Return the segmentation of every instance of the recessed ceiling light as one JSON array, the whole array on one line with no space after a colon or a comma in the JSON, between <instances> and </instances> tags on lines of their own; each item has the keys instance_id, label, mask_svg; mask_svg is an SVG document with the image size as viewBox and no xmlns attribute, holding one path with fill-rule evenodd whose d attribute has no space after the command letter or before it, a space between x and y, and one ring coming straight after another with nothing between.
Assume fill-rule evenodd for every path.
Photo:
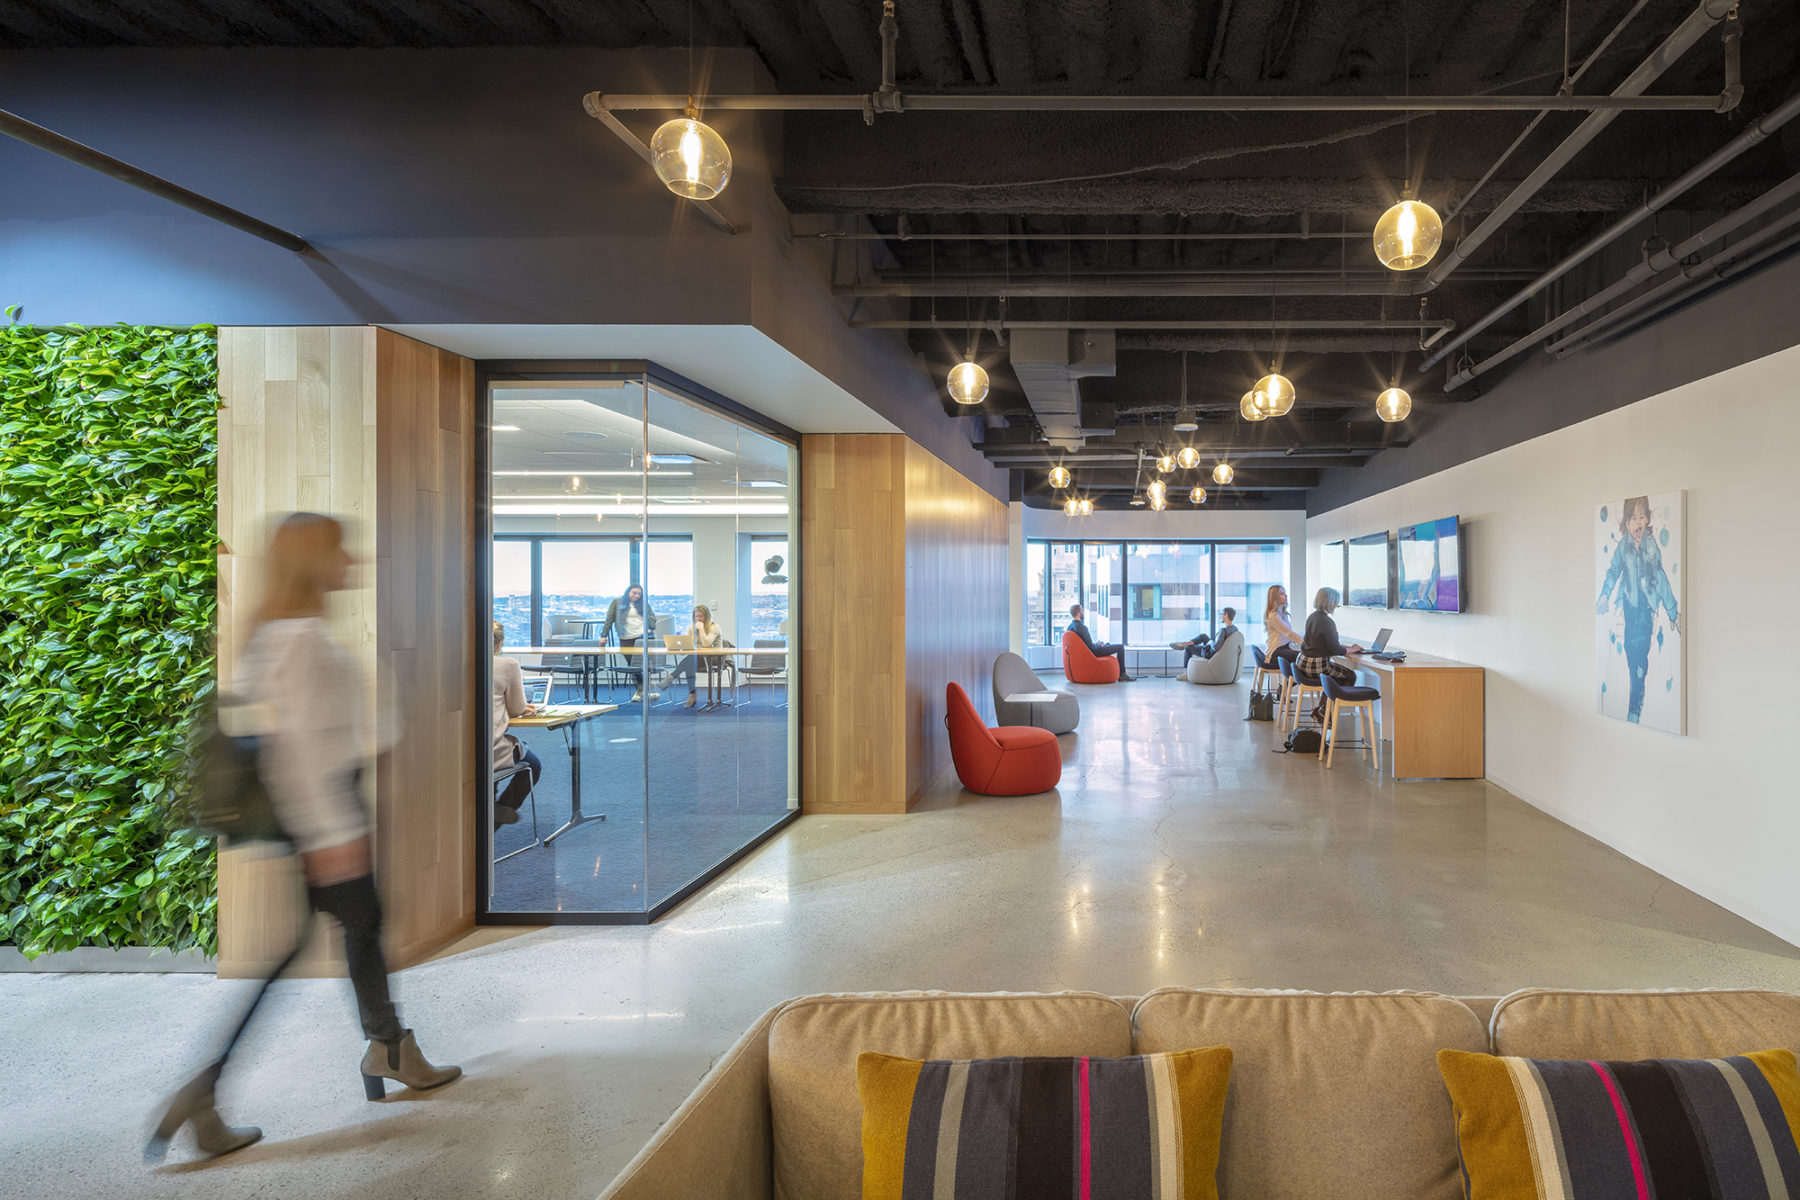
<instances>
[{"instance_id":1,"label":"recessed ceiling light","mask_svg":"<svg viewBox=\"0 0 1800 1200\"><path fill-rule=\"evenodd\" d=\"M785 482L776 480L748 480L745 485L754 488L783 488L786 486Z\"/></svg>"},{"instance_id":2,"label":"recessed ceiling light","mask_svg":"<svg viewBox=\"0 0 1800 1200\"><path fill-rule=\"evenodd\" d=\"M697 461L695 456L687 454L674 454L651 454L647 456L648 463L654 466L677 465L689 465Z\"/></svg>"},{"instance_id":3,"label":"recessed ceiling light","mask_svg":"<svg viewBox=\"0 0 1800 1200\"><path fill-rule=\"evenodd\" d=\"M517 432L521 430L519 426L507 424L498 424L490 427L492 432Z\"/></svg>"},{"instance_id":4,"label":"recessed ceiling light","mask_svg":"<svg viewBox=\"0 0 1800 1200\"><path fill-rule=\"evenodd\" d=\"M691 497L652 496L650 498L653 502L667 504L694 504L700 502L696 499Z\"/></svg>"}]
</instances>

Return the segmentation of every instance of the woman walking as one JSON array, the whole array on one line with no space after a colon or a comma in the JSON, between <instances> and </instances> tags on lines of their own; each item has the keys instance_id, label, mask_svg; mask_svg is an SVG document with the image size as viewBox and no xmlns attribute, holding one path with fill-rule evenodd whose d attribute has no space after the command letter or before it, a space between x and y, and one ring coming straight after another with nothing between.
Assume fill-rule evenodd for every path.
<instances>
[{"instance_id":1,"label":"woman walking","mask_svg":"<svg viewBox=\"0 0 1800 1200\"><path fill-rule=\"evenodd\" d=\"M368 719L363 710L364 678L355 660L331 638L324 614L326 594L346 587L352 560L344 548L340 522L318 514L296 513L282 521L269 543L263 603L242 654L237 688L245 701L262 706L268 720L260 739L259 768L276 815L301 857L311 912L328 913L341 923L347 966L368 1044L360 1069L368 1099L381 1099L388 1078L417 1089L438 1087L460 1076L460 1067L436 1067L427 1061L393 1005L381 942L382 911L373 875L369 817L357 791L358 775L368 752ZM260 1128L225 1126L214 1105L214 1086L264 994L301 951L306 934L261 985L218 1058L174 1094L144 1151L148 1160L159 1160L182 1125L193 1125L200 1151L212 1157L245 1147L262 1137Z\"/></svg>"},{"instance_id":2,"label":"woman walking","mask_svg":"<svg viewBox=\"0 0 1800 1200\"><path fill-rule=\"evenodd\" d=\"M657 620L656 614L649 606L642 586L634 583L628 587L627 592L611 602L598 640L604 644L616 630L620 648L637 647L645 643L646 635L654 632ZM650 676L640 663L631 670L639 681L639 687L631 698L634 703L641 699L644 683Z\"/></svg>"}]
</instances>

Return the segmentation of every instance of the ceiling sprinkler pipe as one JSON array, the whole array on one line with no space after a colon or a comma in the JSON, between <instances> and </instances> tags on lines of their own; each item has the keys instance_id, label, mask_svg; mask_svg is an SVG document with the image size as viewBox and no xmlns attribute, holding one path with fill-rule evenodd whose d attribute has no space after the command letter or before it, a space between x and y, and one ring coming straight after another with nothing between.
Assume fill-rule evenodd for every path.
<instances>
[{"instance_id":1,"label":"ceiling sprinkler pipe","mask_svg":"<svg viewBox=\"0 0 1800 1200\"><path fill-rule=\"evenodd\" d=\"M990 331L1001 326L1012 329L1064 329L1080 327L1108 328L1120 331L1211 331L1234 332L1252 328L1256 330L1343 330L1393 332L1410 332L1428 329L1437 330L1437 337L1455 328L1455 321L1446 319L1392 320L1356 319L1284 319L1276 321L1256 321L1248 325L1243 320L1117 320L1097 318L1074 323L1069 321L1017 320L984 322ZM966 322L952 320L851 320L850 328L927 330L932 329L964 329Z\"/></svg>"},{"instance_id":2,"label":"ceiling sprinkler pipe","mask_svg":"<svg viewBox=\"0 0 1800 1200\"><path fill-rule=\"evenodd\" d=\"M1497 95L1449 96L1294 96L981 94L914 94L895 91L879 109L876 101L883 93L834 95L764 94L707 96L706 108L717 111L878 111L1041 112L1370 112L1517 111L1587 112L1612 116L1625 111L1720 111L1720 95L1639 95L1635 94L1523 96ZM593 93L611 110L681 110L688 103L685 95Z\"/></svg>"}]
</instances>

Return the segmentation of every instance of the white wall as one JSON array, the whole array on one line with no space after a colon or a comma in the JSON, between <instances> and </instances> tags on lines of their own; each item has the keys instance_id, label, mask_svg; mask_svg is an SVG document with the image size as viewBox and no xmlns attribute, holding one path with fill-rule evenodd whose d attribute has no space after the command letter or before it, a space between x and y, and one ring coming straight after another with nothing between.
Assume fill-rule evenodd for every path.
<instances>
[{"instance_id":1,"label":"white wall","mask_svg":"<svg viewBox=\"0 0 1800 1200\"><path fill-rule=\"evenodd\" d=\"M1323 543L1440 516L1462 515L1468 613L1345 610L1338 621L1345 637L1368 637L1379 624L1395 628L1394 645L1453 657L1486 667L1486 759L1489 779L1531 803L1786 939L1800 944L1800 812L1782 717L1790 722L1796 694L1784 665L1786 611L1800 592L1800 538L1792 531L1794 447L1800 444L1800 405L1794 397L1800 346L1681 387L1308 520L1308 561L1315 569ZM1609 498L1687 489L1687 576L1682 604L1687 646L1688 736L1675 736L1601 716L1595 710L1594 509Z\"/></svg>"}]
</instances>

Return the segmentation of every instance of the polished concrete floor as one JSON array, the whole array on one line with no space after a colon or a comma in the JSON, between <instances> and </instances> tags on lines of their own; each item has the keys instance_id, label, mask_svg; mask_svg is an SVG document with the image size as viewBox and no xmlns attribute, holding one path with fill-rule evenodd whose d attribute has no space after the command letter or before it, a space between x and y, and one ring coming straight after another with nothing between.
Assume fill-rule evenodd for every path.
<instances>
[{"instance_id":1,"label":"polished concrete floor","mask_svg":"<svg viewBox=\"0 0 1800 1200\"><path fill-rule=\"evenodd\" d=\"M1273 728L1241 721L1245 691L1147 681L1081 689L1082 731L1065 739L1067 770L1058 793L1014 799L977 798L946 777L908 817L806 817L657 926L481 932L455 951L397 977L403 1013L430 1054L465 1065L470 1076L436 1094L365 1103L355 1073L360 1048L345 983L299 979L279 987L220 1093L228 1117L265 1126L266 1141L214 1165L196 1163L185 1141L159 1169L138 1161L140 1138L158 1094L198 1060L250 985L191 975L0 975L0 1193L25 1196L592 1197L639 1148L755 1014L788 996L824 990L1085 988L1130 995L1165 983L1500 993L1522 986L1764 986L1800 991L1800 951L1482 782L1391 784L1345 758L1328 772L1313 760L1275 755Z\"/></svg>"}]
</instances>

